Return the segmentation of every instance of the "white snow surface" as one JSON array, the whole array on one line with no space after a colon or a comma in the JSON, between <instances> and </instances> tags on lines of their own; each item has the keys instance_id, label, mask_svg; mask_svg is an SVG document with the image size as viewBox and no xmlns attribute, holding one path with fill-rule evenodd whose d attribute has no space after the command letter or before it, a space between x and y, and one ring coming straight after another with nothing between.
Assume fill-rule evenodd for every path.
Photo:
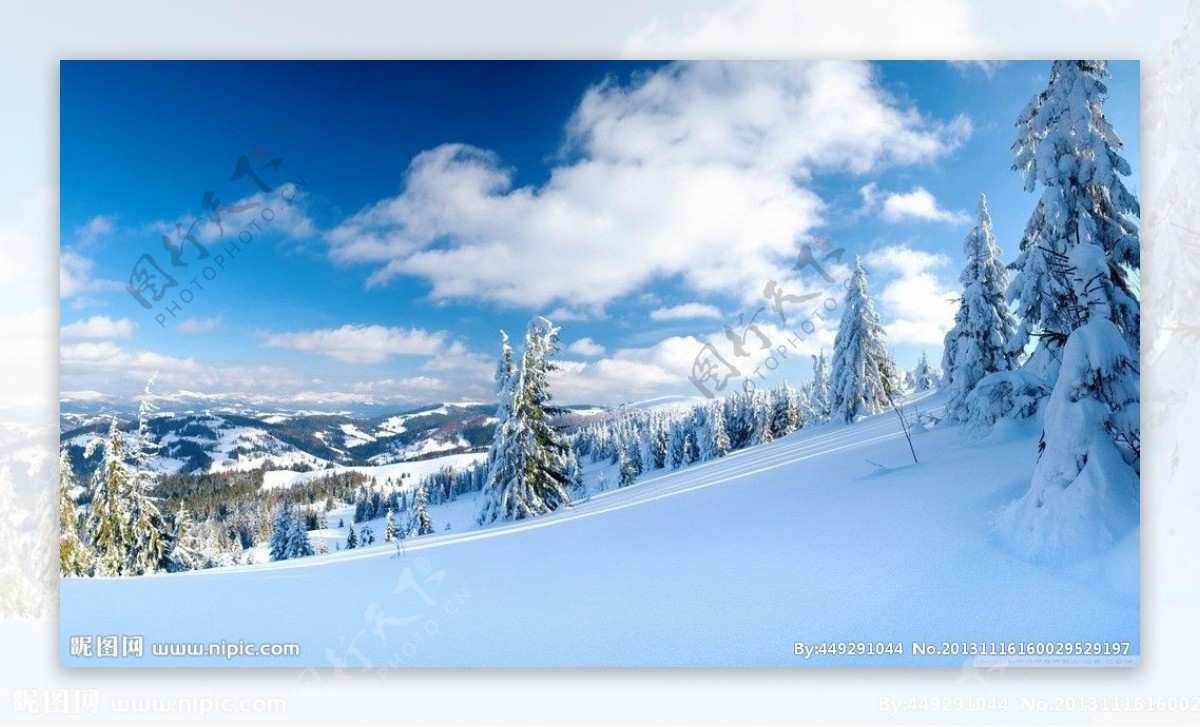
<instances>
[{"instance_id":1,"label":"white snow surface","mask_svg":"<svg viewBox=\"0 0 1200 727\"><path fill-rule=\"evenodd\" d=\"M567 509L525 521L463 531L474 497L459 498L452 532L434 515L438 534L406 539L402 550L382 542L382 521L375 521L376 546L299 559L205 571L116 579L64 579L61 590L62 664L97 667L101 661L69 656L70 635L123 633L145 635L147 656L102 663L149 666L325 666L354 671L399 666L962 666L971 656L913 656L912 642L1129 641L1133 664L1140 649L1138 528L1134 527L1110 549L1075 564L1050 565L1024 560L989 527L1002 507L1026 493L1036 457L1040 422L1008 423L983 440L968 440L957 425L913 432L919 464L914 464L894 413L886 412L849 425L834 424L802 430L768 444L675 471L649 473L631 487L596 493ZM216 641L299 642L298 658L150 657L151 643ZM796 657L793 644L832 641L902 641L905 655ZM609 464L584 466L592 488L602 470L610 488L617 480ZM926 411L942 403L936 394L919 404Z\"/></svg>"}]
</instances>

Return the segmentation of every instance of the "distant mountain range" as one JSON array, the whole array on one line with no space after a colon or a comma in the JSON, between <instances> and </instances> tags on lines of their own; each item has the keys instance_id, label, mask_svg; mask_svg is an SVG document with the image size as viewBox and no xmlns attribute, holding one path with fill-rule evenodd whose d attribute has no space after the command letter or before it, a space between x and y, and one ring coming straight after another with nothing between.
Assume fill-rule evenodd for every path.
<instances>
[{"instance_id":1,"label":"distant mountain range","mask_svg":"<svg viewBox=\"0 0 1200 727\"><path fill-rule=\"evenodd\" d=\"M336 465L381 465L487 449L493 438L496 404L463 402L434 404L399 412L375 413L360 410L332 412L259 409L239 404L183 411L157 411L150 419L150 431L159 448L154 467L165 474L284 469L311 470ZM88 460L83 455L89 443L107 433L113 414L117 415L122 430L131 433L136 427L136 412L127 404L91 399L85 402L64 400L60 417L60 437L80 471L90 471L98 461L99 454ZM601 407L569 407L572 423L608 411ZM156 405L165 409L166 402L156 396Z\"/></svg>"}]
</instances>

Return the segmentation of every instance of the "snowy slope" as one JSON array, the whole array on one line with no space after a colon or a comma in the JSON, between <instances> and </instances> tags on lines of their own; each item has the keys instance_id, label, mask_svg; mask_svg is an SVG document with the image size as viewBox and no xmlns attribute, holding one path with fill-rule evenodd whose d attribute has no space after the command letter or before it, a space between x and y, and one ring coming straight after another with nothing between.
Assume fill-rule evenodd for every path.
<instances>
[{"instance_id":1,"label":"snowy slope","mask_svg":"<svg viewBox=\"0 0 1200 727\"><path fill-rule=\"evenodd\" d=\"M70 634L145 633L148 642L216 641L299 642L304 652L297 658L150 657L128 660L133 665L341 666L351 670L373 665L693 666L959 665L963 656L913 657L911 641L1128 640L1139 654L1138 537L1136 530L1105 557L1062 569L1033 564L1015 557L991 535L990 523L999 507L1026 492L1036 453L1037 429L1006 428L985 442L964 442L958 428L946 427L914 434L921 465L913 464L893 413L856 423L806 429L772 443L674 472L652 474L633 487L594 495L568 510L517 524L409 539L402 555L392 545L230 569L112 580L65 580L62 585L62 663L87 667L122 662L70 657ZM795 657L795 641L904 641L905 656Z\"/></svg>"}]
</instances>

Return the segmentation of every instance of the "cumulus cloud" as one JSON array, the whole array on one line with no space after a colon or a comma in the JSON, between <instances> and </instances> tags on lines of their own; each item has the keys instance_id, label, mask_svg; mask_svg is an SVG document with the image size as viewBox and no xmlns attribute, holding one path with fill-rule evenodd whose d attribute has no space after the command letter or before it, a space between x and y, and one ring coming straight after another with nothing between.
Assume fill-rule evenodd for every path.
<instances>
[{"instance_id":1,"label":"cumulus cloud","mask_svg":"<svg viewBox=\"0 0 1200 727\"><path fill-rule=\"evenodd\" d=\"M590 357L599 356L605 352L605 347L597 343L591 337L584 337L574 342L567 347L567 351L581 356Z\"/></svg>"},{"instance_id":2,"label":"cumulus cloud","mask_svg":"<svg viewBox=\"0 0 1200 727\"><path fill-rule=\"evenodd\" d=\"M884 247L865 256L864 264L873 277L872 288L876 285L875 280L887 280L882 289L874 289L874 297L880 303L889 340L892 344L941 345L946 332L952 327L956 309L954 299L959 295L955 287L940 282L933 271L948 265L950 261L948 257L912 249L906 245Z\"/></svg>"},{"instance_id":3,"label":"cumulus cloud","mask_svg":"<svg viewBox=\"0 0 1200 727\"><path fill-rule=\"evenodd\" d=\"M132 338L136 325L132 320L125 318L115 320L106 316L94 316L84 320L80 320L63 327L60 334L62 340L127 340Z\"/></svg>"},{"instance_id":4,"label":"cumulus cloud","mask_svg":"<svg viewBox=\"0 0 1200 727\"><path fill-rule=\"evenodd\" d=\"M263 339L264 346L320 354L348 363L379 363L393 356L404 355L430 356L441 351L447 339L444 331L431 332L418 328L408 329L375 325L354 325L348 324L335 329L324 329L308 331L264 334Z\"/></svg>"},{"instance_id":5,"label":"cumulus cloud","mask_svg":"<svg viewBox=\"0 0 1200 727\"><path fill-rule=\"evenodd\" d=\"M883 200L882 217L889 222L898 222L912 219L953 223L969 222L969 216L965 213L946 210L939 205L934 195L922 186L916 186L907 193L888 193Z\"/></svg>"},{"instance_id":6,"label":"cumulus cloud","mask_svg":"<svg viewBox=\"0 0 1200 727\"><path fill-rule=\"evenodd\" d=\"M650 313L651 319L655 321L695 319L706 318L720 318L721 312L715 306L697 303L687 303L670 307L658 308Z\"/></svg>"},{"instance_id":7,"label":"cumulus cloud","mask_svg":"<svg viewBox=\"0 0 1200 727\"><path fill-rule=\"evenodd\" d=\"M849 62L727 63L674 63L622 85L608 81L588 89L567 125L567 161L553 168L542 186L515 187L514 172L493 152L459 144L443 145L416 155L405 174L403 191L347 218L325 236L332 260L373 266L367 285L385 285L401 275L427 279L433 299L477 299L533 308L561 306L570 311L593 310L654 280L677 276L687 288L701 295L759 289L795 251L795 242L819 221L824 204L804 183L816 171L866 173L888 166L928 161L955 149L971 131L966 118L938 122L897 101L881 87L871 65Z\"/></svg>"}]
</instances>

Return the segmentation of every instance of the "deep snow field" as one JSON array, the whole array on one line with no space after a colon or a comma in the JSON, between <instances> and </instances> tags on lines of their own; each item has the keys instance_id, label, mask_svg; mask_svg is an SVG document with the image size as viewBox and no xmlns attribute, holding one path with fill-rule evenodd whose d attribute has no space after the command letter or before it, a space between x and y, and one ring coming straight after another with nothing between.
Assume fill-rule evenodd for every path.
<instances>
[{"instance_id":1,"label":"deep snow field","mask_svg":"<svg viewBox=\"0 0 1200 727\"><path fill-rule=\"evenodd\" d=\"M1130 642L1129 657L1121 660L1040 660L1036 664L1136 664L1139 651L1139 531L1135 529L1102 555L1070 564L1039 564L1020 559L991 526L999 508L1028 491L1041 423L1006 423L983 440L969 440L957 425L912 432L919 464L914 464L895 413L887 412L847 426L838 424L802 429L777 441L675 471L649 471L630 488L618 489L612 465L584 465L591 495L568 509L527 521L473 530L476 495L430 509L438 534L405 540L401 547L382 542L382 520L374 522L375 546L280 562L123 579L63 579L61 591L62 663L71 666L331 666L350 670L398 666L953 666L974 658L960 654L914 656L912 642ZM300 643L297 657L151 656L154 642ZM143 635L143 658L71 657L70 635ZM831 642L901 642L904 654L797 656L794 644ZM911 398L904 409L937 410L937 394ZM1035 663L1018 657L997 658L1010 664ZM601 471L610 489L595 492ZM345 530L320 534L332 541Z\"/></svg>"}]
</instances>

